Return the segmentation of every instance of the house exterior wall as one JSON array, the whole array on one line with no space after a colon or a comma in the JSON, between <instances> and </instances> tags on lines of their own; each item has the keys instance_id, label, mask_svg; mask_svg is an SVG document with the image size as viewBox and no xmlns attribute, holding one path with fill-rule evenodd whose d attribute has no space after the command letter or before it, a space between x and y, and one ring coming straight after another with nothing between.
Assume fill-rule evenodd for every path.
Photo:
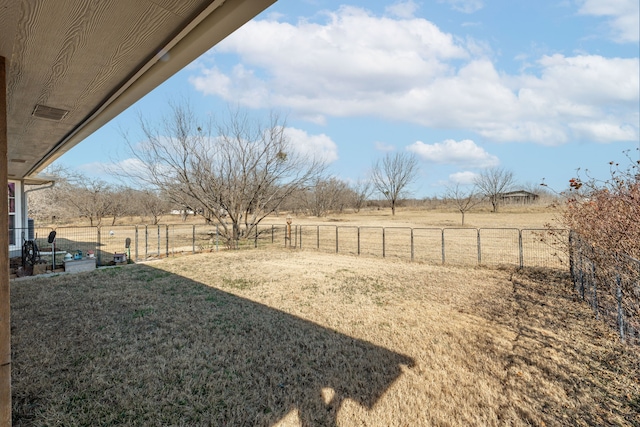
<instances>
[{"instance_id":1,"label":"house exterior wall","mask_svg":"<svg viewBox=\"0 0 640 427\"><path fill-rule=\"evenodd\" d=\"M8 185L9 217L8 231L9 241L9 250L10 256L15 256L20 253L22 244L22 232L26 232L27 225L25 205L26 201L23 182L19 181L9 180Z\"/></svg>"}]
</instances>

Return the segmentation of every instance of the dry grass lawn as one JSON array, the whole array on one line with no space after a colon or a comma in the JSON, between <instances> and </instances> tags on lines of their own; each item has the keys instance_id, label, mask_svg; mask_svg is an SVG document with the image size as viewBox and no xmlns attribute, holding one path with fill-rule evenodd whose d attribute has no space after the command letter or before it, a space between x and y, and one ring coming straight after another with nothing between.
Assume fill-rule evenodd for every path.
<instances>
[{"instance_id":1,"label":"dry grass lawn","mask_svg":"<svg viewBox=\"0 0 640 427\"><path fill-rule=\"evenodd\" d=\"M301 251L256 250L193 255L75 275L12 281L14 426L135 425L210 426L357 426L640 425L640 357L636 349L625 348L611 331L593 317L587 306L573 299L567 277L559 273L447 267Z\"/></svg>"}]
</instances>

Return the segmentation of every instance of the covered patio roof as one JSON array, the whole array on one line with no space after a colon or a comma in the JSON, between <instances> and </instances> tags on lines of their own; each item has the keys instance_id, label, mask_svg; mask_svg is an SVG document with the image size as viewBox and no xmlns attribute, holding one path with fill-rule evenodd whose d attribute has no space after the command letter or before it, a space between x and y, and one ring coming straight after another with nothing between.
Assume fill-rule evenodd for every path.
<instances>
[{"instance_id":1,"label":"covered patio roof","mask_svg":"<svg viewBox=\"0 0 640 427\"><path fill-rule=\"evenodd\" d=\"M8 178L19 179L33 176L86 137L270 5L276 0L113 0L97 1L75 0L0 0L0 56L6 58L7 84Z\"/></svg>"},{"instance_id":2,"label":"covered patio roof","mask_svg":"<svg viewBox=\"0 0 640 427\"><path fill-rule=\"evenodd\" d=\"M0 187L6 188L8 179L38 182L37 174L63 154L277 0L0 0ZM11 365L8 237L6 230L0 233L0 426L11 426ZM8 200L6 195L0 198L0 224L8 224Z\"/></svg>"}]
</instances>

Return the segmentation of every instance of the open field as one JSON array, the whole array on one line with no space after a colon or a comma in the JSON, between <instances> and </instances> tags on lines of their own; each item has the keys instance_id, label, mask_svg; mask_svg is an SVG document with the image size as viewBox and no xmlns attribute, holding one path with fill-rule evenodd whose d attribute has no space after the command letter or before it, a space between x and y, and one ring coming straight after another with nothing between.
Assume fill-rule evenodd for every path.
<instances>
[{"instance_id":1,"label":"open field","mask_svg":"<svg viewBox=\"0 0 640 427\"><path fill-rule=\"evenodd\" d=\"M461 214L453 209L441 209L400 208L396 211L396 215L392 216L390 209L365 209L357 213L331 214L324 218L310 217L294 217L294 223L305 224L316 224L321 223L341 225L351 224L365 226L404 227L435 227L440 228L461 226ZM492 213L488 209L476 210L465 213L465 227L474 228L542 228L546 224L555 222L557 210L545 205L533 205L529 206L513 206L503 207L498 213ZM281 215L277 217L269 217L266 221L270 223L284 222L286 215Z\"/></svg>"},{"instance_id":2,"label":"open field","mask_svg":"<svg viewBox=\"0 0 640 427\"><path fill-rule=\"evenodd\" d=\"M345 225L350 224L363 226L406 227L459 227L461 223L461 214L453 208L439 208L433 209L404 207L397 209L396 215L392 216L390 208L365 208L359 212L331 213L324 217L293 215L294 224L304 225L327 224ZM465 214L465 227L478 228L542 228L548 223L554 223L557 212L556 208L541 203L524 206L503 206L498 213L491 213L487 207L475 209ZM204 224L204 219L200 217L189 216L184 223L178 215L165 215L160 218L159 224ZM120 226L129 226L139 224L151 224L143 218L135 217L118 218L115 225ZM64 224L47 224L38 220L38 226L46 227L69 226L89 226L88 220L78 219ZM267 224L285 224L287 212L283 212L278 215L270 215L263 222ZM108 228L111 224L111 218L105 218L102 223L103 227Z\"/></svg>"},{"instance_id":3,"label":"open field","mask_svg":"<svg viewBox=\"0 0 640 427\"><path fill-rule=\"evenodd\" d=\"M562 273L449 267L303 251L254 250L201 254L75 275L12 281L12 302L14 422L16 426L85 425L347 426L512 425L640 425L640 357L636 349L625 348L605 325L594 319L589 307L574 300L567 277Z\"/></svg>"},{"instance_id":4,"label":"open field","mask_svg":"<svg viewBox=\"0 0 640 427\"><path fill-rule=\"evenodd\" d=\"M552 239L544 225L552 223L557 211L544 205L505 207L498 213L481 210L468 214L465 228L459 227L460 215L452 209L400 208L396 216L392 216L389 209L365 209L358 213L335 214L324 217L293 216L291 240L286 240L286 213L265 218L248 239L238 242L241 247L288 246L345 254L394 258L424 262L464 265L514 265L540 267L565 267L567 262L565 232ZM136 223L134 218L123 219L115 226L90 227L78 226L57 226L57 248L72 253L79 249L84 253L93 250L101 265L109 264L115 253L128 252L133 260L139 261L181 254L222 250L227 247L226 241L218 237L215 224L206 225L202 218L189 217L184 223L175 215L162 218L162 225L125 225ZM45 238L52 229L44 227L35 229L40 249L50 250ZM130 250L125 249L126 238L131 240Z\"/></svg>"}]
</instances>

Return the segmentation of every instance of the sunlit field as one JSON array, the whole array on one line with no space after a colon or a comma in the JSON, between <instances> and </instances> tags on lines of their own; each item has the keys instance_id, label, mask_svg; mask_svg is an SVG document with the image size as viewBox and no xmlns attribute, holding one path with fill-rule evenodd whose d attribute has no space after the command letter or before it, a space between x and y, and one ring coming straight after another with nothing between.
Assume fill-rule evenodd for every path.
<instances>
[{"instance_id":1,"label":"sunlit field","mask_svg":"<svg viewBox=\"0 0 640 427\"><path fill-rule=\"evenodd\" d=\"M437 266L392 260L279 249L261 249L191 255L79 274L16 280L12 282L13 406L15 426L54 425L325 426L536 425L640 425L640 357L637 350L623 346L613 331L594 318L589 307L575 299L565 272Z\"/></svg>"},{"instance_id":2,"label":"sunlit field","mask_svg":"<svg viewBox=\"0 0 640 427\"><path fill-rule=\"evenodd\" d=\"M399 207L393 217L390 208L364 208L357 212L350 210L340 213L334 212L322 217L309 216L301 213L292 213L285 211L270 215L263 220L263 224L285 224L287 216L291 216L294 224L306 225L329 224L369 226L400 227L461 227L461 214L451 206L430 208L420 207ZM465 227L478 228L540 228L548 224L559 227L556 218L559 210L546 203L541 202L533 205L522 205L502 206L498 213L492 213L487 206L478 207L465 214ZM203 217L190 215L183 222L180 215L168 215L160 216L159 224L204 224ZM116 219L115 225L119 226L143 224L150 224L150 218L138 217L123 217ZM38 226L89 226L89 221L79 218L61 223L50 224L45 221L37 221ZM108 227L112 225L112 218L103 218L101 226Z\"/></svg>"}]
</instances>

